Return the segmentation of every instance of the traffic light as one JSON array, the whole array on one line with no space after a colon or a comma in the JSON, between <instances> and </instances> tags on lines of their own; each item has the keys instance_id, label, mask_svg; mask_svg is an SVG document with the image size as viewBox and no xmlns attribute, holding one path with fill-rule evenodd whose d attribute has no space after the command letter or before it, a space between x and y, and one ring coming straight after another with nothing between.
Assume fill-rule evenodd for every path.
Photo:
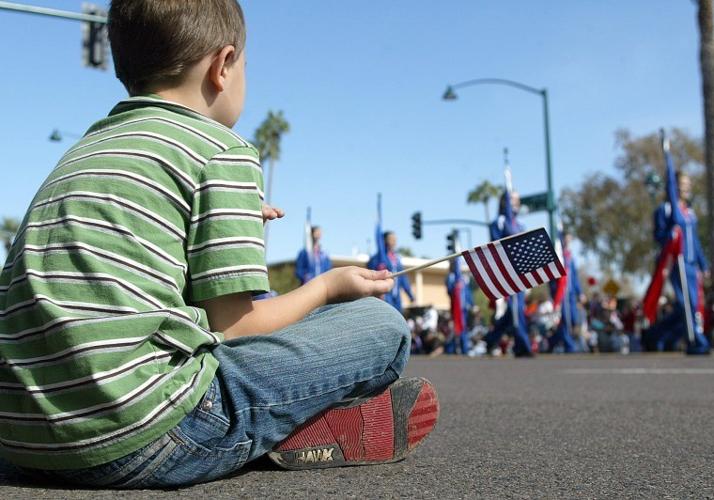
<instances>
[{"instance_id":1,"label":"traffic light","mask_svg":"<svg viewBox=\"0 0 714 500\"><path fill-rule=\"evenodd\" d=\"M84 21L82 24L82 32L83 62L84 66L93 68L106 69L107 67L108 42L107 27L106 23L90 21ZM91 4L83 4L83 14L106 17L106 11L95 5Z\"/></svg>"},{"instance_id":2,"label":"traffic light","mask_svg":"<svg viewBox=\"0 0 714 500\"><path fill-rule=\"evenodd\" d=\"M411 216L412 222L412 234L414 238L418 240L422 238L422 225L421 212L416 212Z\"/></svg>"},{"instance_id":3,"label":"traffic light","mask_svg":"<svg viewBox=\"0 0 714 500\"><path fill-rule=\"evenodd\" d=\"M447 249L448 253L452 254L456 252L456 244L458 237L458 232L457 230L453 230L448 234L447 235Z\"/></svg>"}]
</instances>

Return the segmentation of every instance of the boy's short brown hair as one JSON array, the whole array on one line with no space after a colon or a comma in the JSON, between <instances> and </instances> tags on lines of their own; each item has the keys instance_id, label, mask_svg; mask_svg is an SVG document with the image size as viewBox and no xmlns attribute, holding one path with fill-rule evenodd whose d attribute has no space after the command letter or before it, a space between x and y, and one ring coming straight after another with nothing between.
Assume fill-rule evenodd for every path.
<instances>
[{"instance_id":1,"label":"boy's short brown hair","mask_svg":"<svg viewBox=\"0 0 714 500\"><path fill-rule=\"evenodd\" d=\"M243 12L236 0L112 0L108 18L108 30L117 78L123 83L131 96L148 91L152 85L180 82L185 70L209 54L227 45L235 45L237 55L244 49L246 35Z\"/></svg>"}]
</instances>

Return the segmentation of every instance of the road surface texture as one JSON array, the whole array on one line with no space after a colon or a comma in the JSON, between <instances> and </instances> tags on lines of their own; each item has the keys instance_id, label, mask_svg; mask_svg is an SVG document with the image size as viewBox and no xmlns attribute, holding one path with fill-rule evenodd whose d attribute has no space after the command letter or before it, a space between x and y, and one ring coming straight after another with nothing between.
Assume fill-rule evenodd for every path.
<instances>
[{"instance_id":1,"label":"road surface texture","mask_svg":"<svg viewBox=\"0 0 714 500\"><path fill-rule=\"evenodd\" d=\"M535 359L468 359L456 357L412 358L407 375L425 376L434 382L440 397L442 415L435 431L405 462L387 465L302 472L281 471L262 460L249 465L237 475L223 480L172 491L113 492L106 490L76 490L50 485L36 485L0 478L0 498L173 498L442 498L714 498L714 359L675 355L542 356Z\"/></svg>"}]
</instances>

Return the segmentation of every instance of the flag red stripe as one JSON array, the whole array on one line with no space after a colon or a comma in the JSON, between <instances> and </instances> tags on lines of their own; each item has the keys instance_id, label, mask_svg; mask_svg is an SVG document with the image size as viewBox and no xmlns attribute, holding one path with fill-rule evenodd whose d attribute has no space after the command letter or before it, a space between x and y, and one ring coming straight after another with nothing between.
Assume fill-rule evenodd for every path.
<instances>
[{"instance_id":1,"label":"flag red stripe","mask_svg":"<svg viewBox=\"0 0 714 500\"><path fill-rule=\"evenodd\" d=\"M558 270L557 267L554 262L552 262L548 264L548 267L557 279L561 277L562 276Z\"/></svg>"},{"instance_id":2,"label":"flag red stripe","mask_svg":"<svg viewBox=\"0 0 714 500\"><path fill-rule=\"evenodd\" d=\"M531 284L516 272L511 264L515 278L520 285L517 288L522 291L531 288ZM503 246L499 242L497 249L502 261L508 261L510 266L510 260Z\"/></svg>"},{"instance_id":3,"label":"flag red stripe","mask_svg":"<svg viewBox=\"0 0 714 500\"><path fill-rule=\"evenodd\" d=\"M533 281L537 284L535 286L539 285L543 283L543 281L536 271L528 273L531 276L532 280L531 278L532 283Z\"/></svg>"},{"instance_id":4,"label":"flag red stripe","mask_svg":"<svg viewBox=\"0 0 714 500\"><path fill-rule=\"evenodd\" d=\"M556 278L551 271L547 265L543 267L543 269L546 274L551 281L555 280Z\"/></svg>"},{"instance_id":5,"label":"flag red stripe","mask_svg":"<svg viewBox=\"0 0 714 500\"><path fill-rule=\"evenodd\" d=\"M480 288L489 299L490 300L496 300L498 297L493 296L485 282L478 271L469 251L463 251L462 255L466 261L469 268L472 274L476 280Z\"/></svg>"},{"instance_id":6,"label":"flag red stripe","mask_svg":"<svg viewBox=\"0 0 714 500\"><path fill-rule=\"evenodd\" d=\"M496 276L486 258L482 247L478 247L474 250L479 259L482 265L485 269L488 275L498 292L503 296L507 296L509 295L501 285L499 280Z\"/></svg>"},{"instance_id":7,"label":"flag red stripe","mask_svg":"<svg viewBox=\"0 0 714 500\"><path fill-rule=\"evenodd\" d=\"M550 281L550 280L547 275L544 271L544 268L539 268L538 270L537 268L537 273L540 275L543 282Z\"/></svg>"},{"instance_id":8,"label":"flag red stripe","mask_svg":"<svg viewBox=\"0 0 714 500\"><path fill-rule=\"evenodd\" d=\"M490 252L493 259L496 263L504 279L508 284L513 291L517 292L524 289L520 286L516 285L516 284L512 279L501 258L494 244L490 243L487 246Z\"/></svg>"},{"instance_id":9,"label":"flag red stripe","mask_svg":"<svg viewBox=\"0 0 714 500\"><path fill-rule=\"evenodd\" d=\"M560 276L565 276L566 272L563 266L563 265L557 255L554 258L554 262L560 274Z\"/></svg>"},{"instance_id":10,"label":"flag red stripe","mask_svg":"<svg viewBox=\"0 0 714 500\"><path fill-rule=\"evenodd\" d=\"M524 275L522 275L522 279L526 279L529 284L529 288L530 288L534 287L538 285L538 283L533 276L532 273L528 273Z\"/></svg>"}]
</instances>

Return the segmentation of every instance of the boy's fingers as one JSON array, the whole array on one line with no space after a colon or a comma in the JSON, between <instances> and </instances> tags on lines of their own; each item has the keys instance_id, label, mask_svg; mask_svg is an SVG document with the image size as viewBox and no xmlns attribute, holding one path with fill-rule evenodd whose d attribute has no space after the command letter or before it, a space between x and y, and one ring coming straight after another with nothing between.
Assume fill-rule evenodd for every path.
<instances>
[{"instance_id":1,"label":"boy's fingers","mask_svg":"<svg viewBox=\"0 0 714 500\"><path fill-rule=\"evenodd\" d=\"M360 273L364 278L372 280L384 280L390 277L390 272L387 270L371 270L360 268L362 272Z\"/></svg>"},{"instance_id":2,"label":"boy's fingers","mask_svg":"<svg viewBox=\"0 0 714 500\"><path fill-rule=\"evenodd\" d=\"M394 279L385 279L383 280L378 280L373 283L374 288L373 293L380 295L389 292L393 288L394 284Z\"/></svg>"},{"instance_id":3,"label":"boy's fingers","mask_svg":"<svg viewBox=\"0 0 714 500\"><path fill-rule=\"evenodd\" d=\"M282 218L284 215L284 211L276 209L268 208L270 209L264 209L263 212L263 218L269 220L274 220L278 218Z\"/></svg>"},{"instance_id":4,"label":"boy's fingers","mask_svg":"<svg viewBox=\"0 0 714 500\"><path fill-rule=\"evenodd\" d=\"M268 218L272 220L273 219L282 217L286 214L282 209L265 204L262 204L262 213L264 218Z\"/></svg>"}]
</instances>

